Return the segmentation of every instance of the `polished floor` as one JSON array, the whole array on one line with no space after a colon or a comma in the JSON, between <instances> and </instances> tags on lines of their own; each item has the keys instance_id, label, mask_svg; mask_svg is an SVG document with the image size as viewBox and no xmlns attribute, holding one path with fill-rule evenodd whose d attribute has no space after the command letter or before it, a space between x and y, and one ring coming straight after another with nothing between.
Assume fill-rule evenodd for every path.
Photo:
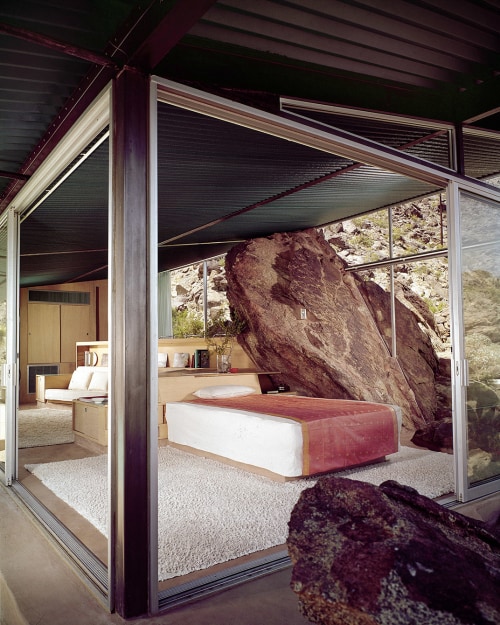
<instances>
[{"instance_id":1,"label":"polished floor","mask_svg":"<svg viewBox=\"0 0 500 625\"><path fill-rule=\"evenodd\" d=\"M0 625L59 625L93 625L125 622L118 615L110 613L90 589L82 582L73 565L61 552L9 488L0 485ZM256 623L274 625L303 625L309 622L300 613L297 599L290 588L291 568L245 583L212 596L168 611L151 618L134 619L133 623L159 623L201 625L252 625ZM55 496L25 469L25 465L77 458L94 455L93 451L76 444L65 444L53 446L19 449L19 481L76 535L104 563L107 559L107 541L93 526Z\"/></svg>"},{"instance_id":2,"label":"polished floor","mask_svg":"<svg viewBox=\"0 0 500 625\"><path fill-rule=\"evenodd\" d=\"M119 624L126 622L115 614L110 614L84 585L71 566L60 553L45 537L39 527L7 487L0 486L0 625L99 625L107 623ZM189 605L177 608L156 617L136 619L132 621L138 625L150 624L181 625L304 625L310 622L300 615L296 598L289 586L291 570L287 570L252 581ZM499 493L482 501L464 505L461 511L469 516L485 520L499 507L500 497Z\"/></svg>"},{"instance_id":3,"label":"polished floor","mask_svg":"<svg viewBox=\"0 0 500 625\"><path fill-rule=\"evenodd\" d=\"M120 623L124 622L117 614L110 614L78 576L73 566L47 538L38 524L8 488L1 486L0 492L0 625L68 625L98 625L102 623ZM291 568L246 583L193 603L176 608L153 618L133 620L137 624L150 623L205 625L303 625L310 622L300 614L297 598L290 588ZM24 465L92 455L93 452L74 444L19 450L20 481L57 516L105 563L107 555L106 541L95 528L48 491L40 482L24 469Z\"/></svg>"},{"instance_id":4,"label":"polished floor","mask_svg":"<svg viewBox=\"0 0 500 625\"><path fill-rule=\"evenodd\" d=\"M39 526L30 516L8 488L0 485L0 625L95 625L126 622L117 615L109 613L92 593L82 582L71 565L51 542L47 540ZM309 622L300 614L296 598L289 586L291 569L286 570L254 580L191 604L176 608L158 616L132 620L136 624L204 625L303 625Z\"/></svg>"}]
</instances>

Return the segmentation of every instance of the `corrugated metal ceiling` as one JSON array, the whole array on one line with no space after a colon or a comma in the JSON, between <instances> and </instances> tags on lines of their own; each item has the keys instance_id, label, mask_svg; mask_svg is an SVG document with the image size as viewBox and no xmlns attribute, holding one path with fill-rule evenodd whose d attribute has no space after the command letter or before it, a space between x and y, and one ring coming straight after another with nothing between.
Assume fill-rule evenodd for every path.
<instances>
[{"instance_id":1,"label":"corrugated metal ceiling","mask_svg":"<svg viewBox=\"0 0 500 625\"><path fill-rule=\"evenodd\" d=\"M474 125L493 131L491 137L464 135L466 172L480 178L500 171L498 93L500 66L500 3L496 0L441 2L407 1L273 0L182 0L178 2L153 0L145 7L134 0L67 0L62 7L46 0L1 3L0 16L0 170L11 177L0 177L0 208L4 210L74 118L124 63L279 113L279 96L316 100L339 105L397 113L454 124L473 119ZM161 105L159 201L160 235L160 267L173 267L227 248L231 240L317 225L430 192L428 186L365 166L354 166L350 161ZM26 285L106 276L107 216L107 154L105 144L22 224L23 278ZM394 147L406 145L411 154L447 166L450 156L447 134L424 122L410 127L394 121L315 113L313 118ZM8 29L21 28L36 36L37 42L25 40ZM207 230L204 225L232 214L238 215ZM312 183L324 175L332 178L319 184ZM54 40L67 44L64 49L55 47Z\"/></svg>"},{"instance_id":2,"label":"corrugated metal ceiling","mask_svg":"<svg viewBox=\"0 0 500 625\"><path fill-rule=\"evenodd\" d=\"M495 16L490 3L398 2L382 1L349 2L320 0L275 2L267 1L225 0L214 5L189 33L193 35L294 59L332 69L358 73L418 87L435 88L444 83L452 83L460 76L477 71L476 78L485 77L480 66L493 60L489 54L498 44L498 33L492 20Z\"/></svg>"}]
</instances>

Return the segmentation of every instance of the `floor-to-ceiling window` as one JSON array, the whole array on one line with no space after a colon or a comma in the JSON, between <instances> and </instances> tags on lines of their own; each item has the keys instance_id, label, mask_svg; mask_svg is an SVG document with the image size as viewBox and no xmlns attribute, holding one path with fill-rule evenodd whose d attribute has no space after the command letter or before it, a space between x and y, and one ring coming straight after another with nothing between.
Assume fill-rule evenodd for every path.
<instances>
[{"instance_id":1,"label":"floor-to-ceiling window","mask_svg":"<svg viewBox=\"0 0 500 625\"><path fill-rule=\"evenodd\" d=\"M466 190L458 192L459 211L455 220L455 235L457 239L457 258L455 280L457 284L457 294L455 306L457 343L459 351L453 373L458 382L456 395L459 408L458 439L461 450L458 469L459 497L465 501L497 490L500 476L500 333L499 329L500 277L499 243L500 239L500 202L491 197L477 195Z\"/></svg>"},{"instance_id":2,"label":"floor-to-ceiling window","mask_svg":"<svg viewBox=\"0 0 500 625\"><path fill-rule=\"evenodd\" d=\"M7 424L17 432L17 439L11 436L10 456L12 463L13 490L19 495L45 527L49 529L87 572L101 595L107 595L107 541L102 535L95 541L77 513L34 474L35 466L55 467L55 480L66 474L66 462L98 454L74 444L71 404L38 408L36 400L36 376L43 373L70 374L77 364L75 340L96 340L96 330L101 326L101 339L105 330L105 315L99 315L97 300L104 309L108 298L101 290L108 287L97 274L82 275L82 283L68 283L66 271L86 273L85 258L93 258L101 268L107 265L107 224L108 162L106 142L109 99L104 92L62 141L48 160L18 195L10 219L8 236L10 248L16 247L7 274L10 282L7 312L7 355L7 374L15 369L15 390L7 410ZM104 193L104 225L101 229L96 213L82 211L77 203L95 200L102 182ZM86 165L95 168L88 194L83 194L81 178ZM71 215L62 216L62 210L68 206L61 194L63 188L72 188L74 200L69 203ZM78 242L78 238L86 230L89 235L82 246ZM87 218L90 223L90 230L82 224ZM9 315L10 301L14 311ZM69 236L61 234L61 226Z\"/></svg>"},{"instance_id":3,"label":"floor-to-ceiling window","mask_svg":"<svg viewBox=\"0 0 500 625\"><path fill-rule=\"evenodd\" d=\"M3 373L7 360L7 229L5 219L0 226L0 367ZM6 426L6 381L3 375L0 378L0 462L4 464L5 460Z\"/></svg>"},{"instance_id":4,"label":"floor-to-ceiling window","mask_svg":"<svg viewBox=\"0 0 500 625\"><path fill-rule=\"evenodd\" d=\"M375 186L372 190L368 184L364 189L360 186L355 187L358 191L358 195L354 196L352 192L352 186L349 190L349 185L345 185L347 186L341 189L345 192L344 198L346 202L349 200L349 203L347 211L351 214L355 214L355 207L357 202L361 202L360 198L362 195L365 199L369 194L373 195L372 191L376 190ZM359 262L370 262L382 259L384 258L387 252L388 247L386 243L382 243L375 257L365 258ZM405 271L406 259L401 263L402 258L398 258L391 261L394 268L394 272L404 277L406 269ZM426 275L427 267L425 266L427 261L422 261L421 259L413 258L411 262L418 261L419 264L415 266L421 274ZM435 210L435 216L438 221L438 232L443 235L443 222L439 222L440 217L442 217L442 212L436 209L437 205L436 203ZM423 293L423 297L428 299L432 302L437 306L436 302L436 298L433 293L429 292L430 293ZM297 213L303 212L304 203L298 203L295 207ZM418 248L415 250L408 250L408 254L414 254L418 256L418 254L425 250ZM193 591L192 588L193 584L190 584L188 595L191 597L196 596L196 591ZM385 216L383 219L384 227L388 232L389 226L388 220ZM368 167L363 168L360 167L356 168L358 172L366 174L368 169ZM247 575L243 569L239 574L239 579L246 579ZM263 208L260 214L263 219L266 215L266 208ZM286 214L282 219L284 226L287 226ZM144 306L148 306L147 296L142 302ZM397 182L394 178L390 179L388 175L387 179L391 182L395 184ZM203 220L210 221L209 216L203 214ZM186 175L189 180L191 173L189 170L186 170ZM131 371L138 364L133 361L131 368ZM388 276L387 280L390 282L391 281L390 272L388 272ZM271 177L270 182L274 185L275 179ZM251 197L246 199L251 204L252 199ZM309 137L309 142L313 143L313 138ZM197 141L200 135L196 135L195 140ZM389 332L389 339L392 339L392 336ZM279 558L283 558L282 554L279 554ZM442 179L439 184L444 184ZM421 190L421 186L417 185L416 186ZM437 249L432 249L433 254ZM264 570L269 570L269 568L264 567ZM118 475L116 479L120 479L120 475ZM203 582L200 582L200 586L203 586ZM393 236L398 233L393 232ZM258 183L258 177L255 182ZM436 183L430 186L436 186ZM335 150L331 147L332 152ZM405 233L409 235L412 233ZM212 591L213 587L209 589ZM255 128L251 131L254 132ZM363 239L360 237L360 241ZM197 243L193 243L194 246ZM227 206L229 207L230 202ZM441 255L439 252L438 256ZM367 271L372 271L368 269ZM446 324L443 325L446 327ZM113 566L113 563L110 564ZM149 408L151 409L151 405ZM202 218L199 219L202 220ZM363 230L363 228L360 229ZM443 241L440 242L443 243ZM438 305L441 306L441 304Z\"/></svg>"},{"instance_id":5,"label":"floor-to-ceiling window","mask_svg":"<svg viewBox=\"0 0 500 625\"><path fill-rule=\"evenodd\" d=\"M409 198L436 189L436 185L427 185L359 164L354 165L347 159L306 150L289 143L285 153L280 153L281 160L276 157L279 140L263 136L239 125L233 127L228 120L206 118L199 112L162 102L159 106L159 187L160 241L165 250L170 246L184 247L207 245L244 238L248 231L266 233L276 219L276 230L286 231L291 218L303 214L306 218L310 206L323 206L325 216L336 206L352 215L367 201L379 202L384 182L397 194L407 183ZM402 265L406 256L415 257L430 251L445 255L446 220L438 194L428 212L410 207L400 218L395 236L405 234L408 247L403 251L398 250L397 262ZM367 217L361 215L352 238L353 247L362 257L356 261L368 263L385 259L396 263L390 256L390 225L388 213L384 209L377 217L377 225L386 233L374 240L369 229L362 226ZM298 175L324 160L322 168L333 167L333 160L339 169L346 168L346 177L320 177L309 185L298 185ZM430 215L437 224L432 246L411 237L415 227L424 225ZM235 202L230 193L241 184L240 171L245 171L246 193ZM245 158L255 145L260 145L259 158L252 161L252 167L245 166ZM242 219L214 219L224 207L228 214ZM161 596L174 603L176 590L174 586ZM189 592L196 596L193 587L201 575L199 571L197 577L189 579ZM193 207L200 207L192 223L182 216L195 214ZM186 130L185 142L181 143L182 136L179 132L182 123ZM186 589L180 577L179 597ZM293 193L286 194L282 190L297 186ZM224 144L223 137L231 137L231 145ZM161 559L174 560L173 554L167 554ZM420 275L425 282L425 271L420 268ZM257 201L265 192L266 202ZM183 287L178 290L181 300L184 294ZM403 275L406 269L401 266L397 268ZM382 187L375 182L378 173ZM433 299L434 293L426 292L427 297ZM190 184L195 178L200 186ZM247 212L236 210L243 205ZM228 568L228 577L235 571ZM273 167L280 170L279 175L273 171ZM437 190L445 191L438 184ZM322 197L321 190L328 190ZM288 213L282 210L286 205Z\"/></svg>"},{"instance_id":6,"label":"floor-to-ceiling window","mask_svg":"<svg viewBox=\"0 0 500 625\"><path fill-rule=\"evenodd\" d=\"M0 224L0 466L4 471L4 479L6 484L11 484L16 474L17 456L15 444L17 427L16 418L18 379L18 369L17 314L18 308L17 285L18 221L16 213L12 210L1 217Z\"/></svg>"}]
</instances>

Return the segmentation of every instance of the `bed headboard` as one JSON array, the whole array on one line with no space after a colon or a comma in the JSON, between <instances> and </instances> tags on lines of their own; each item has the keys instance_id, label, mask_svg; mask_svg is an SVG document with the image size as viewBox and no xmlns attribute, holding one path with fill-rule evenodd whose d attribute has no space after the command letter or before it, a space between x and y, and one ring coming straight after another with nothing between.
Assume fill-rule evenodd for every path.
<instances>
[{"instance_id":1,"label":"bed headboard","mask_svg":"<svg viewBox=\"0 0 500 625\"><path fill-rule=\"evenodd\" d=\"M172 371L159 374L158 383L159 402L163 404L168 402L183 401L187 401L196 398L193 394L196 390L210 386L225 385L229 384L247 386L253 388L257 393L261 394L261 388L257 373L230 373L226 374L208 373L197 373Z\"/></svg>"}]
</instances>

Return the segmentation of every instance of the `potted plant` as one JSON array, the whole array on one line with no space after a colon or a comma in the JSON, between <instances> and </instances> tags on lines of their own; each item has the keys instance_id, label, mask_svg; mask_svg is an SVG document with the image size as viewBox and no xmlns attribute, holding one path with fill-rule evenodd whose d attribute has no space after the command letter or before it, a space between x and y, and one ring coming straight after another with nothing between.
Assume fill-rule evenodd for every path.
<instances>
[{"instance_id":1,"label":"potted plant","mask_svg":"<svg viewBox=\"0 0 500 625\"><path fill-rule=\"evenodd\" d=\"M231 354L235 339L244 329L246 325L244 321L240 318L236 311L230 310L230 319L225 316L222 310L212 319L208 322L205 334L205 337L209 351L216 354L218 373L228 373L231 367Z\"/></svg>"}]
</instances>

